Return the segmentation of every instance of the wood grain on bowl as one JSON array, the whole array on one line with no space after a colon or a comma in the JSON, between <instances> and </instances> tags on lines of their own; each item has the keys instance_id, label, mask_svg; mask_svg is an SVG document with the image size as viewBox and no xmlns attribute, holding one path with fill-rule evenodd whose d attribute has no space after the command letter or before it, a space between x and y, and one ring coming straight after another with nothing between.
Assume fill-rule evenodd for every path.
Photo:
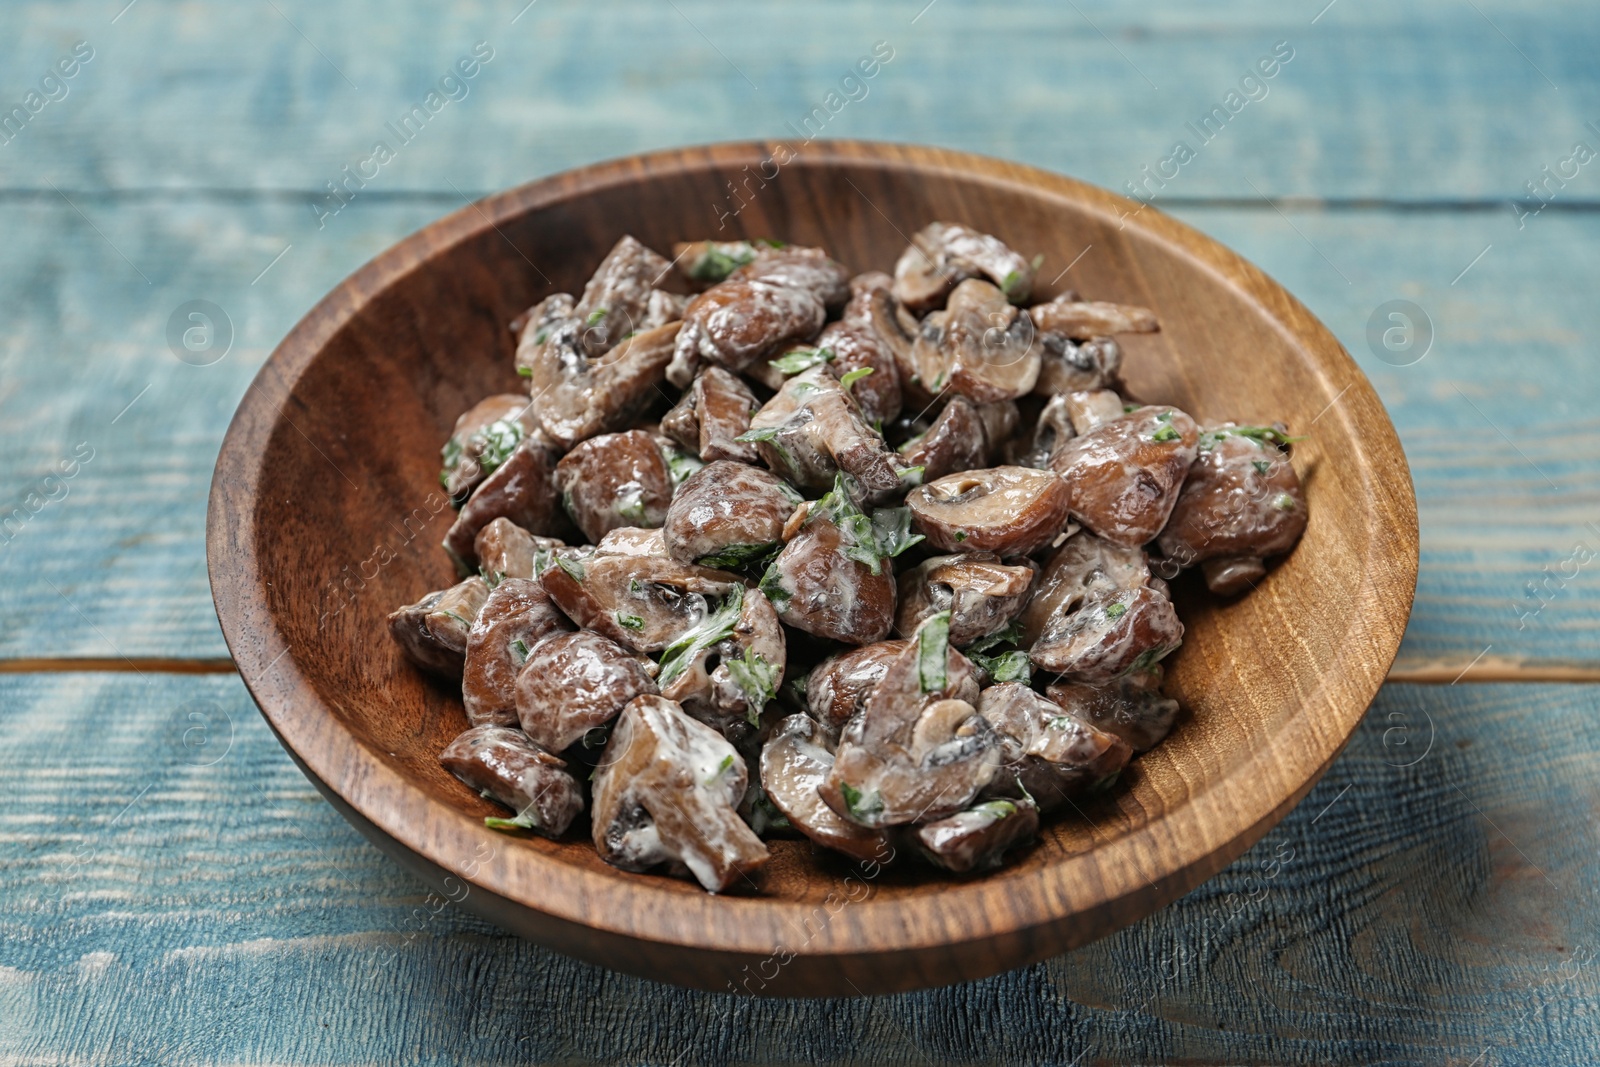
<instances>
[{"instance_id":1,"label":"wood grain on bowl","mask_svg":"<svg viewBox=\"0 0 1600 1067\"><path fill-rule=\"evenodd\" d=\"M724 191L773 157L773 145L747 144L655 153L559 175L475 203L399 243L345 281L299 324L269 360L233 419L214 478L207 534L212 585L225 637L263 714L307 775L357 827L424 879L503 927L612 968L704 988L791 995L878 993L977 978L1079 946L1158 909L1238 856L1307 792L1353 732L1395 657L1417 578L1417 526L1410 476L1392 427L1367 381L1325 328L1283 289L1227 249L1158 213L1078 182L1018 165L935 149L855 143L811 144L730 215ZM1164 330L1125 339L1127 380L1135 396L1178 405L1201 419L1280 420L1309 437L1294 450L1312 516L1302 543L1246 597L1226 604L1193 594L1180 605L1189 633L1168 677L1187 714L1165 743L1135 763L1124 787L1044 828L1038 843L1001 871L965 880L916 869L856 870L797 841L777 841L762 884L713 898L688 882L611 870L580 835L558 842L496 834L481 823L496 810L441 769L435 755L465 724L458 699L414 671L385 636L385 613L452 578L439 544L451 514L437 486L438 448L459 412L488 394L516 389L508 322L546 293L573 290L623 232L661 250L680 240L771 236L826 248L854 270L890 267L914 229L933 219L960 220L1044 259L1040 297L1073 287L1092 297L1153 307Z\"/></svg>"}]
</instances>

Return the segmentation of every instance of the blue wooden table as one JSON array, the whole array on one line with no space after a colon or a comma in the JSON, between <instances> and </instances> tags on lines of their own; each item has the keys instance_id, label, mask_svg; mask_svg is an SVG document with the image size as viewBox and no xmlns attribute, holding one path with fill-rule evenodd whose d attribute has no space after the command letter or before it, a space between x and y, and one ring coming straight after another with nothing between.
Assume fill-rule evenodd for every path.
<instances>
[{"instance_id":1,"label":"blue wooden table","mask_svg":"<svg viewBox=\"0 0 1600 1067\"><path fill-rule=\"evenodd\" d=\"M378 3L27 0L0 9L0 713L7 767L0 789L0 1063L929 1063L1591 1063L1600 1061L1600 414L1600 301L1600 13L1589 0L1528 5L1507 0L1240 0L1222 5L928 1L790 4L477 2L429 13ZM207 595L202 532L210 472L228 417L274 343L331 285L399 237L481 194L602 157L708 140L792 137L808 120L826 136L927 142L1015 158L1140 195L1236 248L1289 287L1339 334L1389 405L1414 471L1423 532L1419 599L1394 673L1348 750L1304 803L1235 866L1162 912L1079 952L981 983L915 995L811 1002L751 1001L661 987L560 958L433 901L324 805L274 742L231 667ZM335 214L326 192L434 88L447 103ZM224 327L192 352L177 338L196 299L221 307ZM893 57L866 83L841 81L881 41ZM491 56L469 83L440 81L473 48Z\"/></svg>"}]
</instances>

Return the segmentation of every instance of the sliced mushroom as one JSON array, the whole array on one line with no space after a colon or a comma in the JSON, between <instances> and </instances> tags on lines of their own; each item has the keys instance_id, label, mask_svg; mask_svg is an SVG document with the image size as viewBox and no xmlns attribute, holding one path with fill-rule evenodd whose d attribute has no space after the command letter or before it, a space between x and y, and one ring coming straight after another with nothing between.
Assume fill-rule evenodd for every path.
<instances>
[{"instance_id":1,"label":"sliced mushroom","mask_svg":"<svg viewBox=\"0 0 1600 1067\"><path fill-rule=\"evenodd\" d=\"M1190 416L1172 407L1145 406L1106 422L1066 443L1056 454L1052 463L1068 489L1072 516L1098 536L1131 547L1151 542L1166 524L1197 451L1198 429Z\"/></svg>"},{"instance_id":2,"label":"sliced mushroom","mask_svg":"<svg viewBox=\"0 0 1600 1067\"><path fill-rule=\"evenodd\" d=\"M754 445L736 440L749 429L752 415L762 407L754 393L735 375L719 367L711 366L703 369L679 402L661 421L662 431L704 461L735 460L746 463L756 463L757 455Z\"/></svg>"},{"instance_id":3,"label":"sliced mushroom","mask_svg":"<svg viewBox=\"0 0 1600 1067\"><path fill-rule=\"evenodd\" d=\"M649 294L644 322L638 329L647 330L681 320L689 299L687 295L656 289Z\"/></svg>"},{"instance_id":4,"label":"sliced mushroom","mask_svg":"<svg viewBox=\"0 0 1600 1067\"><path fill-rule=\"evenodd\" d=\"M972 664L948 643L948 616L938 615L925 621L870 695L862 714L844 728L833 766L819 792L826 804L842 817L870 829L938 819L964 809L995 774L1000 754L992 729L976 710L978 682Z\"/></svg>"},{"instance_id":5,"label":"sliced mushroom","mask_svg":"<svg viewBox=\"0 0 1600 1067\"><path fill-rule=\"evenodd\" d=\"M1167 594L1164 581L1151 576L1142 552L1102 540L1083 530L1071 536L1047 564L1031 602L1021 616L1024 637L1031 645L1030 658L1037 667L1098 685L1127 672L1147 669L1181 644L1184 629Z\"/></svg>"},{"instance_id":6,"label":"sliced mushroom","mask_svg":"<svg viewBox=\"0 0 1600 1067\"><path fill-rule=\"evenodd\" d=\"M514 683L514 711L525 734L552 752L561 752L584 739L587 733L612 721L629 701L639 695L658 693L658 688L636 656L616 642L592 631L554 634L534 645Z\"/></svg>"},{"instance_id":7,"label":"sliced mushroom","mask_svg":"<svg viewBox=\"0 0 1600 1067\"><path fill-rule=\"evenodd\" d=\"M1086 435L1095 429L1128 413L1122 397L1116 391L1109 389L1100 389L1073 392L1059 398L1076 436ZM1058 403L1058 398L1053 398L1051 403Z\"/></svg>"},{"instance_id":8,"label":"sliced mushroom","mask_svg":"<svg viewBox=\"0 0 1600 1067\"><path fill-rule=\"evenodd\" d=\"M865 421L880 427L899 415L902 407L902 394L897 363L892 349L872 326L841 321L828 325L815 341L816 347L833 353L829 368L836 378L851 380L850 392Z\"/></svg>"},{"instance_id":9,"label":"sliced mushroom","mask_svg":"<svg viewBox=\"0 0 1600 1067\"><path fill-rule=\"evenodd\" d=\"M927 617L942 612L950 612L950 642L961 647L1004 629L1024 609L1035 572L1030 566L1007 566L990 553L972 552L934 557L902 573L898 580L899 604L895 623L897 632L910 633Z\"/></svg>"},{"instance_id":10,"label":"sliced mushroom","mask_svg":"<svg viewBox=\"0 0 1600 1067\"><path fill-rule=\"evenodd\" d=\"M670 503L664 525L665 548L679 562L733 569L767 558L781 544L785 522L803 500L789 485L767 470L721 459L693 474Z\"/></svg>"},{"instance_id":11,"label":"sliced mushroom","mask_svg":"<svg viewBox=\"0 0 1600 1067\"><path fill-rule=\"evenodd\" d=\"M866 644L886 638L893 620L896 590L890 559L919 540L909 536L904 509L884 509L870 517L854 504L840 477L833 491L792 518L790 539L768 569L760 584L786 624L818 636L855 644Z\"/></svg>"},{"instance_id":12,"label":"sliced mushroom","mask_svg":"<svg viewBox=\"0 0 1600 1067\"><path fill-rule=\"evenodd\" d=\"M560 836L584 808L583 792L564 761L535 745L521 731L501 726L477 725L456 737L439 756L442 765L470 788L514 810L514 819L488 818L485 824L498 829L526 828L553 839Z\"/></svg>"},{"instance_id":13,"label":"sliced mushroom","mask_svg":"<svg viewBox=\"0 0 1600 1067\"><path fill-rule=\"evenodd\" d=\"M712 600L727 596L735 586L744 587L737 574L684 564L665 557L557 551L556 565L545 571L542 581L555 603L580 627L596 631L639 652L660 652L712 612Z\"/></svg>"},{"instance_id":14,"label":"sliced mushroom","mask_svg":"<svg viewBox=\"0 0 1600 1067\"><path fill-rule=\"evenodd\" d=\"M1304 494L1287 452L1281 446L1287 435L1282 427L1239 427L1228 423L1201 432L1197 455L1169 519L1157 542L1162 553L1183 568L1203 561L1211 565L1204 572L1211 591L1226 595L1241 591L1265 573L1261 560L1290 551L1301 536L1308 522Z\"/></svg>"},{"instance_id":15,"label":"sliced mushroom","mask_svg":"<svg viewBox=\"0 0 1600 1067\"><path fill-rule=\"evenodd\" d=\"M489 587L481 577L474 576L446 590L431 592L416 603L399 608L387 617L390 634L405 655L421 668L447 678L461 679L469 632L489 594Z\"/></svg>"},{"instance_id":16,"label":"sliced mushroom","mask_svg":"<svg viewBox=\"0 0 1600 1067\"><path fill-rule=\"evenodd\" d=\"M625 428L636 412L657 395L683 323L671 322L624 338L601 357L593 359L585 356L576 327L562 327L549 331L525 331L517 355L518 364L527 374L536 417L547 436L565 448L596 434Z\"/></svg>"},{"instance_id":17,"label":"sliced mushroom","mask_svg":"<svg viewBox=\"0 0 1600 1067\"><path fill-rule=\"evenodd\" d=\"M919 854L932 865L957 874L965 874L999 867L1006 852L1031 840L1037 832L1039 824L1039 808L1031 799L989 799L967 809L917 828L912 835Z\"/></svg>"},{"instance_id":18,"label":"sliced mushroom","mask_svg":"<svg viewBox=\"0 0 1600 1067\"><path fill-rule=\"evenodd\" d=\"M580 351L591 359L602 356L629 335L646 329L655 287L672 268L672 263L626 234L614 246L592 276L574 310L573 317L583 325L577 341Z\"/></svg>"},{"instance_id":19,"label":"sliced mushroom","mask_svg":"<svg viewBox=\"0 0 1600 1067\"><path fill-rule=\"evenodd\" d=\"M984 467L988 450L987 434L978 406L964 396L951 397L926 431L906 441L899 449L903 464L923 467L922 482L931 482L953 473Z\"/></svg>"},{"instance_id":20,"label":"sliced mushroom","mask_svg":"<svg viewBox=\"0 0 1600 1067\"><path fill-rule=\"evenodd\" d=\"M536 578L549 563L553 549L567 547L560 539L535 536L503 516L487 524L475 537L474 546L479 563L480 572L491 588L506 578Z\"/></svg>"},{"instance_id":21,"label":"sliced mushroom","mask_svg":"<svg viewBox=\"0 0 1600 1067\"><path fill-rule=\"evenodd\" d=\"M829 739L836 739L847 723L861 713L869 696L888 671L891 662L909 646L905 639L891 639L840 652L822 661L809 674L806 687L807 711L824 729Z\"/></svg>"},{"instance_id":22,"label":"sliced mushroom","mask_svg":"<svg viewBox=\"0 0 1600 1067\"><path fill-rule=\"evenodd\" d=\"M644 528L622 527L607 532L594 547L596 553L602 555L620 555L624 556L668 558L670 554L667 550L663 530L659 528Z\"/></svg>"},{"instance_id":23,"label":"sliced mushroom","mask_svg":"<svg viewBox=\"0 0 1600 1067\"><path fill-rule=\"evenodd\" d=\"M1010 797L1031 796L1043 812L1059 809L1073 796L1106 787L1128 762L1133 753L1127 741L1018 683L1003 683L983 690L978 711L991 724L1000 742L1003 764L989 792Z\"/></svg>"},{"instance_id":24,"label":"sliced mushroom","mask_svg":"<svg viewBox=\"0 0 1600 1067\"><path fill-rule=\"evenodd\" d=\"M518 673L534 648L543 638L572 627L566 617L555 607L537 578L506 578L491 591L472 626L467 640L463 681L463 702L467 720L473 725L513 725L518 722L515 688Z\"/></svg>"},{"instance_id":25,"label":"sliced mushroom","mask_svg":"<svg viewBox=\"0 0 1600 1067\"><path fill-rule=\"evenodd\" d=\"M505 518L535 535L564 538L572 528L559 504L553 480L560 453L542 433L533 433L524 437L506 460L475 489L447 533L443 545L462 572L473 570L477 562L475 542L478 533L496 518Z\"/></svg>"},{"instance_id":26,"label":"sliced mushroom","mask_svg":"<svg viewBox=\"0 0 1600 1067\"><path fill-rule=\"evenodd\" d=\"M519 314L511 324L511 330L518 340L516 364L519 374L526 376L526 365L523 361L523 356L548 339L556 329L575 321L574 310L576 299L569 293L555 293Z\"/></svg>"},{"instance_id":27,"label":"sliced mushroom","mask_svg":"<svg viewBox=\"0 0 1600 1067\"><path fill-rule=\"evenodd\" d=\"M1056 395L1049 399L1039 413L1031 441L1014 440L1006 450L1008 461L1017 465L1046 470L1053 469L1054 457L1066 443L1077 435L1071 420L1067 395Z\"/></svg>"},{"instance_id":28,"label":"sliced mushroom","mask_svg":"<svg viewBox=\"0 0 1600 1067\"><path fill-rule=\"evenodd\" d=\"M777 614L763 592L736 587L718 609L668 647L662 655L658 680L662 695L680 704L686 713L711 726L735 743L746 741L760 724L760 717L781 686L786 665L786 641Z\"/></svg>"},{"instance_id":29,"label":"sliced mushroom","mask_svg":"<svg viewBox=\"0 0 1600 1067\"><path fill-rule=\"evenodd\" d=\"M1037 328L1043 332L1058 334L1074 341L1085 341L1114 334L1157 332L1160 325L1154 313L1145 307L1104 302L1088 302L1058 298L1049 302L1035 305L1028 309Z\"/></svg>"},{"instance_id":30,"label":"sliced mushroom","mask_svg":"<svg viewBox=\"0 0 1600 1067\"><path fill-rule=\"evenodd\" d=\"M888 448L881 434L866 423L854 401L825 367L817 366L785 381L781 389L752 419L745 440L754 442L762 459L775 472L793 484L822 489L832 485L840 469L852 476L865 492L891 492L901 486L901 473L896 454Z\"/></svg>"},{"instance_id":31,"label":"sliced mushroom","mask_svg":"<svg viewBox=\"0 0 1600 1067\"><path fill-rule=\"evenodd\" d=\"M735 811L747 788L748 769L736 750L720 734L684 713L673 701L647 694L631 701L618 718L593 781L593 840L603 860L625 870L643 871L666 863L672 871L687 870L707 891L720 892L760 871L770 857L766 848Z\"/></svg>"},{"instance_id":32,"label":"sliced mushroom","mask_svg":"<svg viewBox=\"0 0 1600 1067\"><path fill-rule=\"evenodd\" d=\"M1131 672L1106 685L1094 686L1079 682L1058 682L1047 687L1046 696L1074 716L1124 740L1136 754L1148 751L1168 735L1180 709L1177 701L1163 696L1159 690L1164 674L1161 664L1154 664L1149 670Z\"/></svg>"},{"instance_id":33,"label":"sliced mushroom","mask_svg":"<svg viewBox=\"0 0 1600 1067\"><path fill-rule=\"evenodd\" d=\"M955 223L933 222L912 236L912 242L896 263L893 294L914 312L921 313L943 306L948 295L962 280L985 275L1012 300L1023 303L1030 295L1036 267L996 238Z\"/></svg>"},{"instance_id":34,"label":"sliced mushroom","mask_svg":"<svg viewBox=\"0 0 1600 1067\"><path fill-rule=\"evenodd\" d=\"M1053 396L1070 392L1115 387L1119 381L1122 358L1120 346L1110 337L1099 337L1079 343L1046 331L1035 321L1042 347L1041 370L1033 391L1037 395Z\"/></svg>"},{"instance_id":35,"label":"sliced mushroom","mask_svg":"<svg viewBox=\"0 0 1600 1067\"><path fill-rule=\"evenodd\" d=\"M569 515L590 542L598 541L609 531L623 527L658 527L664 522L673 494L673 485L665 459L652 436L638 429L622 433L602 435L582 442L558 462L555 472L555 486Z\"/></svg>"},{"instance_id":36,"label":"sliced mushroom","mask_svg":"<svg viewBox=\"0 0 1600 1067\"><path fill-rule=\"evenodd\" d=\"M914 489L907 497L916 528L928 537L930 543L948 551L982 550L1004 556L1025 555L1049 544L1069 522L1067 486L1052 472L1012 465L949 475Z\"/></svg>"},{"instance_id":37,"label":"sliced mushroom","mask_svg":"<svg viewBox=\"0 0 1600 1067\"><path fill-rule=\"evenodd\" d=\"M884 862L894 854L886 831L869 829L842 818L824 803L818 792L834 762L823 727L803 712L783 719L766 741L760 757L760 779L768 797L794 828L818 845L862 862Z\"/></svg>"},{"instance_id":38,"label":"sliced mushroom","mask_svg":"<svg viewBox=\"0 0 1600 1067\"><path fill-rule=\"evenodd\" d=\"M453 501L464 501L473 489L499 466L534 425L534 418L527 398L519 394L502 394L489 397L470 408L458 418L451 436L442 449L442 467L439 481Z\"/></svg>"},{"instance_id":39,"label":"sliced mushroom","mask_svg":"<svg viewBox=\"0 0 1600 1067\"><path fill-rule=\"evenodd\" d=\"M790 245L760 248L755 259L737 268L729 277L735 281L755 281L786 286L812 293L828 308L837 310L845 304L850 294L848 271L822 249Z\"/></svg>"},{"instance_id":40,"label":"sliced mushroom","mask_svg":"<svg viewBox=\"0 0 1600 1067\"><path fill-rule=\"evenodd\" d=\"M977 278L961 282L950 295L948 309L930 314L922 323L911 352L911 391L914 398L928 399L948 389L984 404L1021 397L1033 390L1040 372L1042 347L1036 342L1035 331L1027 312L1013 306L999 288Z\"/></svg>"}]
</instances>

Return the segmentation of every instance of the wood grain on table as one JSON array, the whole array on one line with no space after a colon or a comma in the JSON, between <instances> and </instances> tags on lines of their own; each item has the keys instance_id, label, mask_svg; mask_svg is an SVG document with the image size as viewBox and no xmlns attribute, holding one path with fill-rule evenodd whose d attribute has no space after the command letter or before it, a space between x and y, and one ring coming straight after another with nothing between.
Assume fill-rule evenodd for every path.
<instances>
[{"instance_id":1,"label":"wood grain on table","mask_svg":"<svg viewBox=\"0 0 1600 1067\"><path fill-rule=\"evenodd\" d=\"M1597 1049L1595 778L1600 670L1600 582L1577 548L1600 552L1600 379L1594 364L1600 187L1593 162L1551 184L1577 141L1600 149L1599 21L1591 3L1221 4L783 4L745 12L709 4L480 3L429 13L376 5L95 3L12 4L0 18L0 99L9 108L81 39L95 56L0 152L0 511L55 496L0 540L0 715L11 769L0 795L0 1062L740 1061L1592 1063ZM1441 684L1388 686L1349 750L1305 802L1242 861L1162 913L1083 951L981 984L880 1000L754 1003L651 986L559 958L433 903L324 805L272 740L229 667L205 586L205 492L226 421L270 348L325 290L398 237L484 193L579 163L664 145L786 135L878 40L896 55L825 127L826 135L937 143L1036 163L1120 190L1159 162L1278 40L1295 55L1154 201L1256 261L1326 321L1370 376L1393 416L1413 467L1422 526L1422 579L1396 676ZM472 85L321 229L311 205L478 40L496 50ZM194 298L219 304L235 331L228 355L208 367L179 362L165 338L174 310ZM1388 300L1410 300L1432 320L1432 348L1414 365L1368 344L1369 318ZM83 443L94 455L59 486L44 480Z\"/></svg>"}]
</instances>

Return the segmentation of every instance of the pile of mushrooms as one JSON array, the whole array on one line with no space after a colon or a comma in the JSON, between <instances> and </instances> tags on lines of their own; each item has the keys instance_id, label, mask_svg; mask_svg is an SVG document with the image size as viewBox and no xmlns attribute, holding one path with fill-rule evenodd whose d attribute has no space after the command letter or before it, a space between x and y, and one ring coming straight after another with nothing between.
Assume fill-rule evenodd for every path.
<instances>
[{"instance_id":1,"label":"pile of mushrooms","mask_svg":"<svg viewBox=\"0 0 1600 1067\"><path fill-rule=\"evenodd\" d=\"M488 397L461 416L443 451L441 482L460 511L443 542L464 579L390 615L391 636L418 668L459 687L468 727L439 757L465 785L511 810L488 825L557 838L585 825L601 858L622 869L688 875L712 892L758 885L771 837L801 837L852 860L882 864L906 854L956 874L990 869L1034 838L1042 817L1111 787L1131 759L1162 741L1180 710L1162 691L1163 664L1185 635L1166 582L1191 569L1216 596L1235 596L1263 579L1268 559L1290 551L1306 526L1306 505L1283 424L1202 423L1169 404L1135 402L1121 384L1119 335L1156 332L1157 318L1143 307L1032 294L1038 266L990 235L942 221L923 228L889 274L852 274L822 250L762 241L679 244L673 260L622 237L580 295L552 294L516 319L516 368L530 392Z\"/></svg>"}]
</instances>

